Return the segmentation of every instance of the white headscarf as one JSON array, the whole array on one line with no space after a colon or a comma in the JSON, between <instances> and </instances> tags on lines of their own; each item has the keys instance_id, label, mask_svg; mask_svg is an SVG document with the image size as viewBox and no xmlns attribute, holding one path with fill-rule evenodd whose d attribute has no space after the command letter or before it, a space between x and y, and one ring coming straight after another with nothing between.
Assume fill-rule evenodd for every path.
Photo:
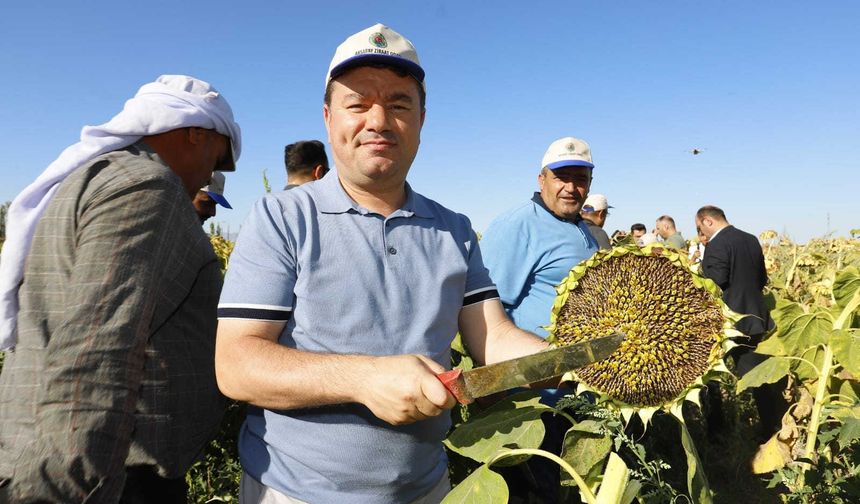
<instances>
[{"instance_id":1,"label":"white headscarf","mask_svg":"<svg viewBox=\"0 0 860 504\"><path fill-rule=\"evenodd\" d=\"M18 291L22 282L25 262L30 249L36 225L60 184L69 174L98 156L132 145L143 137L186 127L197 127L212 129L230 138L234 162L239 158L241 147L240 129L226 100L208 83L188 76L178 75L163 75L154 82L143 85L134 97L126 102L123 111L101 126L86 126L82 129L80 142L66 148L54 162L32 183L13 200L7 214L6 239L0 257L0 351L13 349L17 341Z\"/></svg>"}]
</instances>

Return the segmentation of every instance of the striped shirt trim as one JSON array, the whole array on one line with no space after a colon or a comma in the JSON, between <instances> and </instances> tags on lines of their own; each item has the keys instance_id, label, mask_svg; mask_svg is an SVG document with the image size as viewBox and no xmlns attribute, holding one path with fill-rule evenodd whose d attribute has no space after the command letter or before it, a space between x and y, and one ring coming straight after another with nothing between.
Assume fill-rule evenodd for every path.
<instances>
[{"instance_id":1,"label":"striped shirt trim","mask_svg":"<svg viewBox=\"0 0 860 504\"><path fill-rule=\"evenodd\" d=\"M484 288L468 292L464 297L463 303L463 307L493 299L499 299L500 296L495 286Z\"/></svg>"},{"instance_id":2,"label":"striped shirt trim","mask_svg":"<svg viewBox=\"0 0 860 504\"><path fill-rule=\"evenodd\" d=\"M289 321L292 315L292 308L273 305L247 304L234 304L226 303L218 305L217 315L219 319L249 319L267 321Z\"/></svg>"}]
</instances>

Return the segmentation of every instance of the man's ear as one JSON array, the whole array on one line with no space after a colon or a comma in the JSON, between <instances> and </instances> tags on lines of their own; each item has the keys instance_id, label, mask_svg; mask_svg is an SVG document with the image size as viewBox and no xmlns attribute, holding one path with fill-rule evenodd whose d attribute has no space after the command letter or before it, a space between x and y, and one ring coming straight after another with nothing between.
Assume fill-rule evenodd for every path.
<instances>
[{"instance_id":1,"label":"man's ear","mask_svg":"<svg viewBox=\"0 0 860 504\"><path fill-rule=\"evenodd\" d=\"M312 175L315 180L320 180L328 171L323 165L319 164L315 166L315 167L312 171Z\"/></svg>"}]
</instances>

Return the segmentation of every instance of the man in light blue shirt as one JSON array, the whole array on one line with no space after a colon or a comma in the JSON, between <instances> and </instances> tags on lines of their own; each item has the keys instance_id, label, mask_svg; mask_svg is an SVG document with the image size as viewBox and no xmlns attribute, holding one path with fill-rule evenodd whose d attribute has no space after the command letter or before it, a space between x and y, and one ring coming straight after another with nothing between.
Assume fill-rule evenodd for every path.
<instances>
[{"instance_id":1,"label":"man in light blue shirt","mask_svg":"<svg viewBox=\"0 0 860 504\"><path fill-rule=\"evenodd\" d=\"M486 364L541 351L547 342L514 326L506 316L483 262L475 233L468 219L415 192L405 180L417 151L425 113L424 73L412 44L387 26L375 25L348 38L337 50L327 75L323 114L337 171L320 180L262 198L255 206L241 230L229 266L220 304L215 368L219 386L227 396L250 403L249 413L240 435L240 455L244 470L240 501L245 502L438 503L450 488L442 441L451 422L447 412L455 402L436 376L450 366L449 346L458 330L475 359Z\"/></svg>"},{"instance_id":2,"label":"man in light blue shirt","mask_svg":"<svg viewBox=\"0 0 860 504\"><path fill-rule=\"evenodd\" d=\"M497 288L506 311L517 326L543 336L548 336L544 326L549 325L551 308L556 297L556 287L568 274L571 268L595 253L599 247L579 214L591 183L593 166L590 149L587 143L574 137L564 137L553 142L544 155L538 179L540 191L525 203L496 218L489 226L483 236L481 244L485 263Z\"/></svg>"},{"instance_id":3,"label":"man in light blue shirt","mask_svg":"<svg viewBox=\"0 0 860 504\"><path fill-rule=\"evenodd\" d=\"M538 177L539 191L527 202L496 218L486 230L481 243L485 260L506 311L517 326L546 337L552 307L556 297L556 286L566 277L573 266L590 257L598 250L598 245L580 214L591 184L593 166L589 144L577 138L565 137L552 142L544 155ZM537 494L545 503L558 501L559 473L554 463L533 459L525 465L514 467L504 471L512 496L528 499L529 494ZM546 434L541 448L559 454L568 423L559 417L545 419ZM553 406L568 390L542 390L543 401ZM531 471L531 476L523 477L522 471Z\"/></svg>"}]
</instances>

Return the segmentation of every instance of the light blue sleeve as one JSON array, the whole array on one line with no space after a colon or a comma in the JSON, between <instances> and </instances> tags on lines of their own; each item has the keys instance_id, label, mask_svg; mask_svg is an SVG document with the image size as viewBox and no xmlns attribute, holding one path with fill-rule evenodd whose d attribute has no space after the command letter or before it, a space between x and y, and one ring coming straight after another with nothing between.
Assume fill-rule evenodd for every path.
<instances>
[{"instance_id":1,"label":"light blue sleeve","mask_svg":"<svg viewBox=\"0 0 860 504\"><path fill-rule=\"evenodd\" d=\"M285 205L273 195L268 195L255 203L249 215L243 224L234 249L230 257L218 308L218 319L247 319L273 321L288 321L292 313L294 302L294 290L297 276L296 269L296 244L294 231L289 228L287 222L299 223L298 211L288 212L296 215L286 215Z\"/></svg>"},{"instance_id":2,"label":"light blue sleeve","mask_svg":"<svg viewBox=\"0 0 860 504\"><path fill-rule=\"evenodd\" d=\"M529 249L528 240L523 234L520 223L512 219L495 220L488 228L481 241L484 263L489 270L490 276L496 286L503 304L508 310L518 305L523 296L523 291L531 274L531 253Z\"/></svg>"}]
</instances>

